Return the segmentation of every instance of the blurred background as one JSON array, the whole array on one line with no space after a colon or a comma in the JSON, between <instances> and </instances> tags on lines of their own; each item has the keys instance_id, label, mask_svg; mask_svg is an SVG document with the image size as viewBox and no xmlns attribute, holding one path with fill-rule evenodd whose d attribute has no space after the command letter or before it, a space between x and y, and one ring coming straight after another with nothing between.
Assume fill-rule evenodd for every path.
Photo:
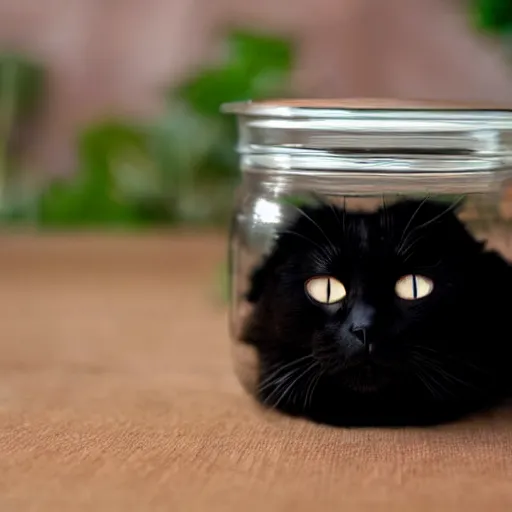
<instances>
[{"instance_id":1,"label":"blurred background","mask_svg":"<svg viewBox=\"0 0 512 512\"><path fill-rule=\"evenodd\" d=\"M0 224L8 229L141 229L167 227L225 226L237 177L234 123L219 114L219 104L228 101L283 96L329 97L360 96L480 101L512 105L512 1L504 0L292 0L250 2L222 0L0 0Z\"/></svg>"}]
</instances>

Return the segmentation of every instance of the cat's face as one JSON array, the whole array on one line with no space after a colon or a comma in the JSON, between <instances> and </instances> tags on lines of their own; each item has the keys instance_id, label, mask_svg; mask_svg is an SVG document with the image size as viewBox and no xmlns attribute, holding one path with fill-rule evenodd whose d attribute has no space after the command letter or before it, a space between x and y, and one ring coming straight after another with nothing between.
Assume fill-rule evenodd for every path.
<instances>
[{"instance_id":1,"label":"cat's face","mask_svg":"<svg viewBox=\"0 0 512 512\"><path fill-rule=\"evenodd\" d=\"M282 233L272 254L254 275L249 299L256 307L245 334L246 340L258 348L262 362L260 389L262 397L272 406L294 401L305 408L320 402L329 405L332 398L324 395L346 393L353 396L377 397L392 394L398 399L417 392L434 400L444 393L448 397L453 390L463 396L468 391L453 384L459 380L466 382L471 374L469 363L473 364L486 329L483 323L467 328L473 317L483 314L481 304L490 274L483 277L483 269L489 265L488 256L455 216L450 205L443 203L407 201L370 213L347 213L343 209L326 206L302 209L295 223ZM479 385L480 376L475 376L475 385Z\"/></svg>"}]
</instances>

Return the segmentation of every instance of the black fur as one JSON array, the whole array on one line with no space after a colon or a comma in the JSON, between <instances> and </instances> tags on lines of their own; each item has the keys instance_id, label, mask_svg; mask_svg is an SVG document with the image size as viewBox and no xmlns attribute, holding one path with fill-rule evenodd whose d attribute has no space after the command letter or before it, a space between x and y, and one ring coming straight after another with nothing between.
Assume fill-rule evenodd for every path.
<instances>
[{"instance_id":1,"label":"black fur","mask_svg":"<svg viewBox=\"0 0 512 512\"><path fill-rule=\"evenodd\" d=\"M323 205L302 208L297 219L280 234L273 251L253 274L248 299L255 307L246 324L242 338L258 350L260 361L258 398L264 404L290 414L304 416L319 422L337 425L428 425L448 421L489 406L508 395L510 388L512 341L508 333L511 310L512 272L509 264L496 253L489 251L468 232L449 205L438 202L408 200L380 209L376 213L348 212L341 208ZM305 281L317 275L330 275L341 281L347 289L347 298L335 305L323 305L312 301L305 291ZM405 301L395 295L395 283L402 275L420 274L434 281L431 295L415 301ZM357 315L364 320L366 329L364 343L351 334L349 327Z\"/></svg>"}]
</instances>

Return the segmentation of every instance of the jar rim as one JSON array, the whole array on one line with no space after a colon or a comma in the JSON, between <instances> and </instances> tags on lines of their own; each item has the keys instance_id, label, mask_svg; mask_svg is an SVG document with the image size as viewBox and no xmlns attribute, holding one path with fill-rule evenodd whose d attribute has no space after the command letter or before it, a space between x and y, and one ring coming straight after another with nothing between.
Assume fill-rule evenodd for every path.
<instances>
[{"instance_id":1,"label":"jar rim","mask_svg":"<svg viewBox=\"0 0 512 512\"><path fill-rule=\"evenodd\" d=\"M455 171L459 173L490 172L505 170L512 171L512 109L472 104L428 101L343 99L329 100L286 99L230 103L223 106L223 112L238 115L238 137L237 150L241 157L241 168L245 172L307 173L329 171L356 171L366 174L376 169L387 174L433 172L444 174Z\"/></svg>"},{"instance_id":2,"label":"jar rim","mask_svg":"<svg viewBox=\"0 0 512 512\"><path fill-rule=\"evenodd\" d=\"M375 115L389 117L408 115L416 117L435 117L440 116L445 119L465 117L486 119L495 117L504 118L512 122L512 105L484 103L429 100L417 100L385 98L350 98L326 99L288 98L253 101L252 100L226 103L221 106L222 113L247 116L286 117L330 118L344 116L348 114L359 116Z\"/></svg>"}]
</instances>

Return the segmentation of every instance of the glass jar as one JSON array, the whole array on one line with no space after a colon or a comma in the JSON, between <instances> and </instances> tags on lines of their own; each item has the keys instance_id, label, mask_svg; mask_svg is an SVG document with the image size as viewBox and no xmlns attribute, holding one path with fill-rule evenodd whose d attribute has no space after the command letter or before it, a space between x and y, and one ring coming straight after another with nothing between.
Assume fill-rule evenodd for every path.
<instances>
[{"instance_id":1,"label":"glass jar","mask_svg":"<svg viewBox=\"0 0 512 512\"><path fill-rule=\"evenodd\" d=\"M270 406L307 416L317 400L326 405L325 391L319 391L320 374L338 378L334 367L351 372L350 394L367 397L382 384L367 366L352 370L347 352L359 354L359 345L370 347L361 357L368 357L373 341L365 339L375 322L382 326L374 341L392 345L398 323L414 323L422 314L426 326L439 321L456 301L461 304L453 313L458 322L462 303L457 297L471 294L470 280L479 284L487 279L473 256L484 252L497 258L491 269L499 269L503 257L511 257L512 195L511 190L512 113L504 109L391 101L330 101L286 100L227 104L222 111L238 116L241 182L238 188L230 241L231 308L230 322L236 372L245 389ZM329 344L314 344L331 329ZM430 313L428 299L440 302ZM424 384L436 395L435 381ZM337 318L335 328L327 319ZM469 321L474 310L468 308Z\"/></svg>"}]
</instances>

